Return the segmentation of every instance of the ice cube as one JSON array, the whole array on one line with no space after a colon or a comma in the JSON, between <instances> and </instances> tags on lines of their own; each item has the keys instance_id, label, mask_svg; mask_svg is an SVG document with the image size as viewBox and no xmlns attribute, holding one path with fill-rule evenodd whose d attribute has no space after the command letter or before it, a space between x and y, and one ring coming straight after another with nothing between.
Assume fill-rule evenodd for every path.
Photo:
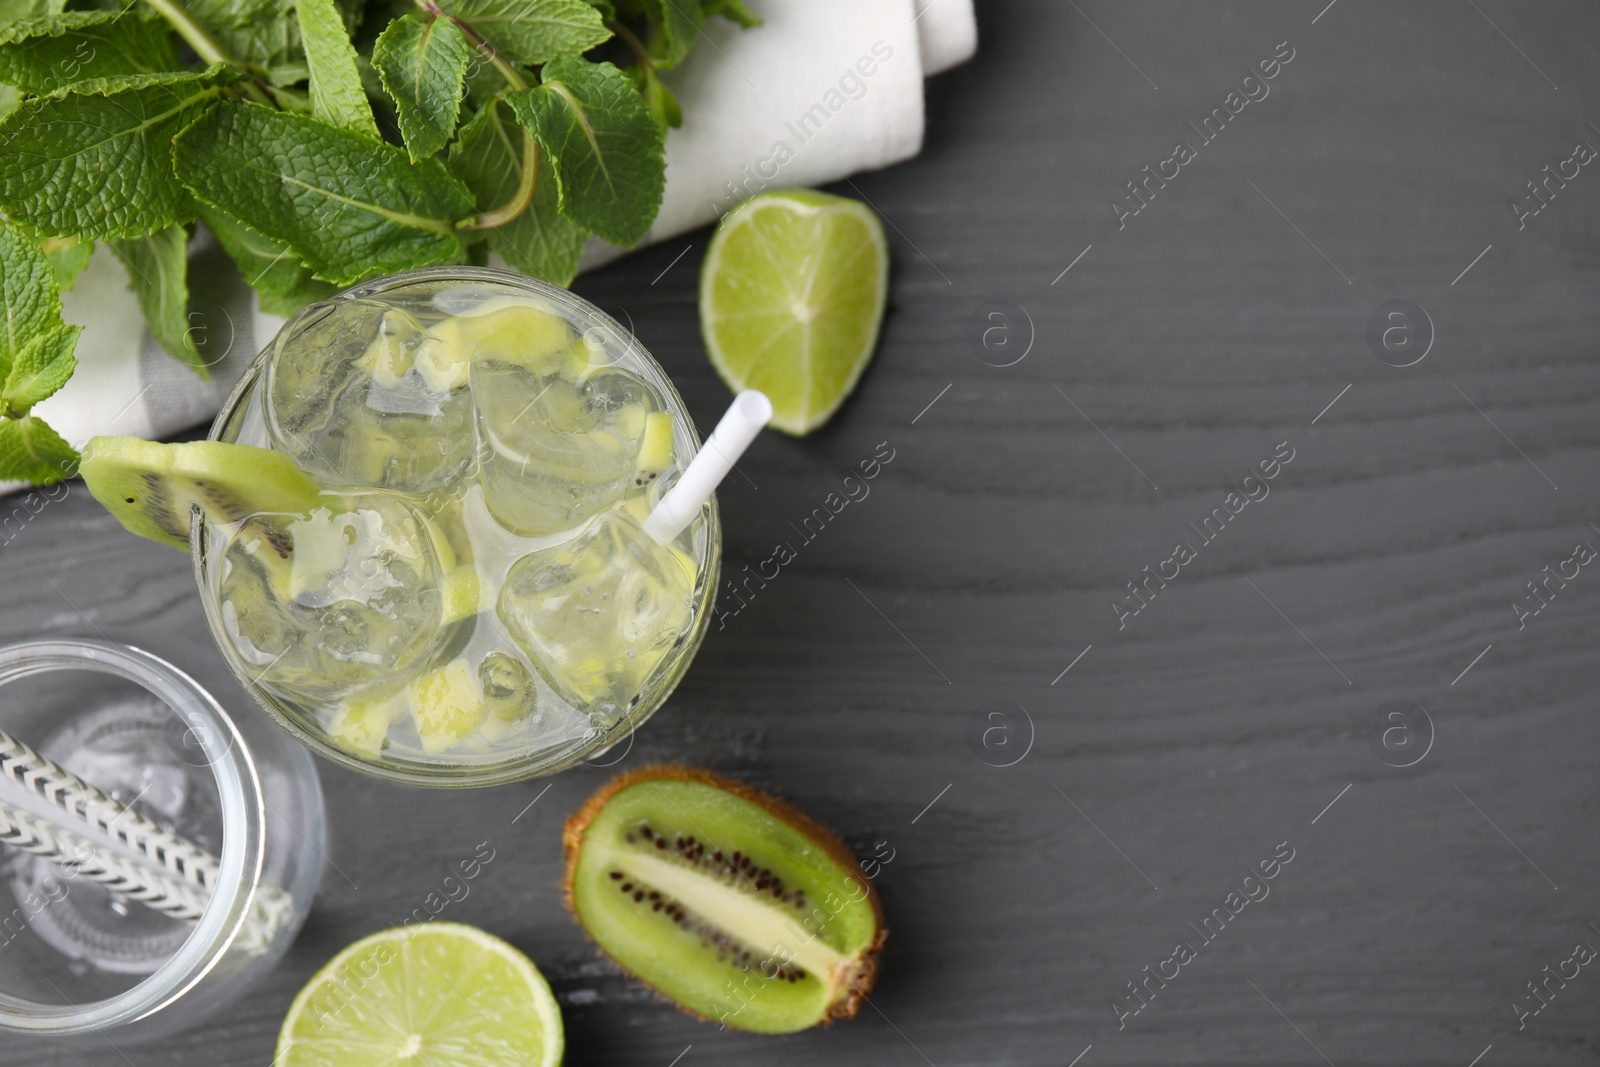
<instances>
[{"instance_id":1,"label":"ice cube","mask_svg":"<svg viewBox=\"0 0 1600 1067\"><path fill-rule=\"evenodd\" d=\"M223 553L219 595L227 637L251 677L301 699L321 702L375 683L390 686L426 666L447 637L441 622L441 561L427 518L401 498L382 491L351 494L300 519L263 514L244 521L228 541Z\"/></svg>"},{"instance_id":2,"label":"ice cube","mask_svg":"<svg viewBox=\"0 0 1600 1067\"><path fill-rule=\"evenodd\" d=\"M466 359L448 341L429 332L410 312L365 301L333 301L326 313L290 338L269 363L266 409L267 423L276 447L290 454L315 480L329 487L363 486L428 493L463 477L475 451Z\"/></svg>"},{"instance_id":3,"label":"ice cube","mask_svg":"<svg viewBox=\"0 0 1600 1067\"><path fill-rule=\"evenodd\" d=\"M691 623L693 569L678 551L656 544L631 517L617 510L598 516L578 536L559 545L531 553L512 566L498 599L498 614L505 627L554 689L606 726L620 717Z\"/></svg>"},{"instance_id":4,"label":"ice cube","mask_svg":"<svg viewBox=\"0 0 1600 1067\"><path fill-rule=\"evenodd\" d=\"M472 390L477 409L481 451L479 477L489 510L504 527L526 537L544 536L575 528L622 497L633 480L648 412L661 406L660 400L643 380L622 370L607 370L579 383L557 374L543 374L502 361L488 360L472 364Z\"/></svg>"},{"instance_id":5,"label":"ice cube","mask_svg":"<svg viewBox=\"0 0 1600 1067\"><path fill-rule=\"evenodd\" d=\"M478 665L478 678L485 702L491 713L503 721L523 720L537 709L537 690L526 668L521 661L505 651L496 650L485 656Z\"/></svg>"}]
</instances>

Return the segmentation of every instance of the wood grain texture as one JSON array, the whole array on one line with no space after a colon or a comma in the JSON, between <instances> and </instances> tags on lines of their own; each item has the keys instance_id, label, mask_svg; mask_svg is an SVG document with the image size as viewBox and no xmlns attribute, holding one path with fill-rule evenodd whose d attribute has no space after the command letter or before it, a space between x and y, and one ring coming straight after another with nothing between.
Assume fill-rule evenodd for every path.
<instances>
[{"instance_id":1,"label":"wood grain texture","mask_svg":"<svg viewBox=\"0 0 1600 1067\"><path fill-rule=\"evenodd\" d=\"M321 766L332 814L332 861L307 929L272 979L221 1019L157 1048L0 1041L0 1065L263 1065L292 994L341 945L405 916L453 862L488 840L497 857L448 916L502 934L537 960L564 1003L572 1065L722 1064L1061 1065L1138 1064L1469 1064L1580 1064L1600 1055L1600 973L1587 968L1520 1032L1510 1003L1581 940L1600 946L1596 688L1600 577L1586 568L1520 631L1510 603L1581 540L1600 547L1597 311L1600 174L1588 166L1521 232L1506 202L1581 139L1600 146L1598 11L1581 3L1127 3L980 3L982 54L929 85L927 150L915 162L838 185L888 218L895 262L891 307L877 361L833 424L807 440L763 437L721 496L730 574L791 541L799 558L710 636L685 682L618 765L668 758L702 764L787 797L869 857L884 840L895 856L878 877L891 929L880 986L860 1019L782 1040L718 1032L654 1000L594 955L558 900L560 824L607 773L586 767L544 782L457 795L398 789ZM0 549L4 634L205 632L183 558L124 535L78 490ZM694 298L706 233L655 285L684 242L646 251L580 281L576 290L634 325L708 429L728 398L698 344ZM1296 52L1270 87L1120 231L1107 204L1285 40ZM1122 630L1111 605L1283 441L1296 458ZM1122 1030L1112 1006L1146 965L1157 966L1282 841L1295 859ZM1426 360L1402 370L1378 362L1363 338L1369 314L1392 298L1424 306L1438 334ZM1010 368L985 365L965 340L969 316L990 298L1024 307L1036 334L1028 357ZM1426 708L1436 736L1425 760L1391 768L1369 748L1374 712L1395 699ZM870 490L804 545L793 530L882 441L896 451ZM1011 732L972 744L1009 703Z\"/></svg>"}]
</instances>

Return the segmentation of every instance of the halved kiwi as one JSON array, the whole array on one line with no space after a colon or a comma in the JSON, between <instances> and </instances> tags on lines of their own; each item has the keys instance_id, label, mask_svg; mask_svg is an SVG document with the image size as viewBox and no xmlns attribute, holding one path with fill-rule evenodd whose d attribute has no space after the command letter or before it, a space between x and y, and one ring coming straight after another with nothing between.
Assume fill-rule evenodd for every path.
<instances>
[{"instance_id":1,"label":"halved kiwi","mask_svg":"<svg viewBox=\"0 0 1600 1067\"><path fill-rule=\"evenodd\" d=\"M879 952L886 936L879 902L871 882L839 839L784 802L711 773L677 766L653 766L623 774L601 789L565 825L567 902L585 931L618 964L693 1015L739 1030L785 1034L855 1014L873 984Z\"/></svg>"},{"instance_id":2,"label":"halved kiwi","mask_svg":"<svg viewBox=\"0 0 1600 1067\"><path fill-rule=\"evenodd\" d=\"M184 550L188 550L192 508L199 507L212 522L228 523L262 512L304 514L314 507L321 489L285 454L264 448L210 441L164 444L132 437L98 436L90 439L83 449L79 472L90 492L132 533Z\"/></svg>"}]
</instances>

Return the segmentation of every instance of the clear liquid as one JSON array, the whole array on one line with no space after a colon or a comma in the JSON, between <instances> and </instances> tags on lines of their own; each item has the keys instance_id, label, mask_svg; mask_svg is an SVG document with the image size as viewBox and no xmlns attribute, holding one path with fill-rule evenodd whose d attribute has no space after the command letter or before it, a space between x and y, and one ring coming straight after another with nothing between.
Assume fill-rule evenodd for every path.
<instances>
[{"instance_id":1,"label":"clear liquid","mask_svg":"<svg viewBox=\"0 0 1600 1067\"><path fill-rule=\"evenodd\" d=\"M265 516L207 530L207 578L229 657L281 709L331 744L367 762L483 766L585 750L616 731L652 690L671 685L696 627L709 536L704 514L670 546L654 545L639 528L694 443L659 369L626 338L572 321L567 311L524 291L478 283L442 283L365 300L338 301L283 344L222 437L287 452L338 501L307 519ZM663 463L661 420L671 424Z\"/></svg>"}]
</instances>

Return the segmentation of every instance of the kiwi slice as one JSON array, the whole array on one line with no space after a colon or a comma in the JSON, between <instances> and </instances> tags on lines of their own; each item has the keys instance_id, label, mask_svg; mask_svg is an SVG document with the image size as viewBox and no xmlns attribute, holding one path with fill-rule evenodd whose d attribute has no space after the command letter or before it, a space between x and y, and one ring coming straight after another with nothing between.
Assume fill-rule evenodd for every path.
<instances>
[{"instance_id":1,"label":"kiwi slice","mask_svg":"<svg viewBox=\"0 0 1600 1067\"><path fill-rule=\"evenodd\" d=\"M741 1030L786 1034L855 1014L874 981L878 956L886 936L879 901L870 881L839 839L782 801L704 771L675 766L653 766L623 774L601 789L567 822L564 836L567 903L590 937L621 966L693 1015Z\"/></svg>"},{"instance_id":2,"label":"kiwi slice","mask_svg":"<svg viewBox=\"0 0 1600 1067\"><path fill-rule=\"evenodd\" d=\"M132 533L184 550L188 550L192 510L198 506L213 523L231 523L261 512L305 514L314 506L321 489L283 453L257 447L209 441L163 444L132 437L98 436L90 439L83 449L79 472L90 492Z\"/></svg>"}]
</instances>

